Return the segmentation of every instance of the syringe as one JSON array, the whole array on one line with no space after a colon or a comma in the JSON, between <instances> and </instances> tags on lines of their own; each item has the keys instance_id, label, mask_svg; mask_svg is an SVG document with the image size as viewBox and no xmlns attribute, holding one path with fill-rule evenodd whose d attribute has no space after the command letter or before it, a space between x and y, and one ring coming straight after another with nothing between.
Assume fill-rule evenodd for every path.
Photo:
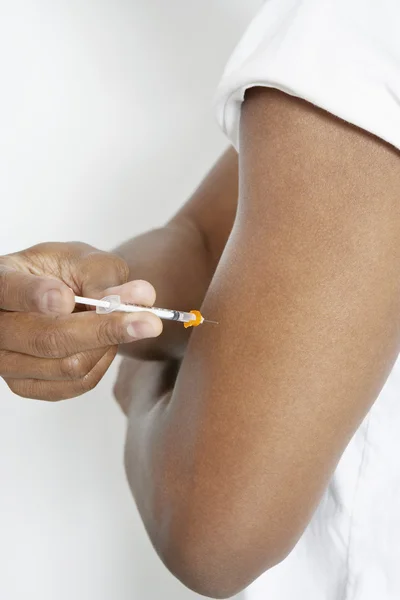
<instances>
[{"instance_id":1,"label":"syringe","mask_svg":"<svg viewBox=\"0 0 400 600\"><path fill-rule=\"evenodd\" d=\"M139 305L122 303L119 295L111 295L99 300L85 297L75 296L75 303L96 307L97 314L107 314L115 311L122 312L149 312L157 316L162 319L172 321L182 322L185 328L196 327L206 322L214 324L219 324L215 321L211 321L204 319L200 312L196 310L188 312L174 310L170 309L151 307L147 307Z\"/></svg>"}]
</instances>

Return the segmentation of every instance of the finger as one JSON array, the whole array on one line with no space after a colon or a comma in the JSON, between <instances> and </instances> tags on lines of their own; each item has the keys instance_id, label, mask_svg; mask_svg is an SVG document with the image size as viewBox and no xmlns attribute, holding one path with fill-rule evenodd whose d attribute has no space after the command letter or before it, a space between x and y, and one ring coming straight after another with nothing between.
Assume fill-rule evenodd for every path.
<instances>
[{"instance_id":1,"label":"finger","mask_svg":"<svg viewBox=\"0 0 400 600\"><path fill-rule=\"evenodd\" d=\"M113 287L122 285L128 281L129 273L129 268L127 264L123 259L116 255L109 253L93 250L76 261L74 277L83 296L99 299L105 295L104 290Z\"/></svg>"},{"instance_id":2,"label":"finger","mask_svg":"<svg viewBox=\"0 0 400 600\"><path fill-rule=\"evenodd\" d=\"M56 381L50 381L31 379L21 379L5 378L6 383L13 392L21 397L40 400L51 401L59 401L79 396L93 389L99 383L111 364L116 354L116 348L114 347L108 350L90 372L83 378L73 381L66 382Z\"/></svg>"},{"instance_id":3,"label":"finger","mask_svg":"<svg viewBox=\"0 0 400 600\"><path fill-rule=\"evenodd\" d=\"M0 352L0 376L10 379L32 379L52 381L65 381L82 379L91 372L94 367L109 350L108 347L80 353L60 359L46 359L13 352L4 351Z\"/></svg>"},{"instance_id":4,"label":"finger","mask_svg":"<svg viewBox=\"0 0 400 600\"><path fill-rule=\"evenodd\" d=\"M133 304L137 304L150 307L154 305L156 298L156 292L153 286L149 282L142 280L134 280L136 281L131 281L122 285L109 288L104 291L104 296L113 295L119 295L122 302Z\"/></svg>"},{"instance_id":5,"label":"finger","mask_svg":"<svg viewBox=\"0 0 400 600\"><path fill-rule=\"evenodd\" d=\"M126 313L114 313L107 315L98 315L92 312L82 312L62 317L54 318L28 313L3 313L0 317L0 348L7 351L30 355L43 358L64 358L84 351L131 342L137 340L158 336L162 330L162 324L160 319L148 312Z\"/></svg>"},{"instance_id":6,"label":"finger","mask_svg":"<svg viewBox=\"0 0 400 600\"><path fill-rule=\"evenodd\" d=\"M19 271L5 264L0 264L0 309L9 311L36 312L47 314L66 314L71 313L74 307L74 297L72 291L60 280L47 277L40 277L27 273Z\"/></svg>"}]
</instances>

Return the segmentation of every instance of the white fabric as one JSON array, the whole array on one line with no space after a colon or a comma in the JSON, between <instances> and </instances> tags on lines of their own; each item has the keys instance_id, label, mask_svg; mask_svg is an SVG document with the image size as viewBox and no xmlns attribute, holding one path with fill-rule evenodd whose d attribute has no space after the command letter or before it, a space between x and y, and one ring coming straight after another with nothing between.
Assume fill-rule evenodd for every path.
<instances>
[{"instance_id":1,"label":"white fabric","mask_svg":"<svg viewBox=\"0 0 400 600\"><path fill-rule=\"evenodd\" d=\"M400 149L400 0L267 0L243 37L228 64L217 93L217 116L221 126L237 149L241 102L247 88L259 85L273 87L302 98L380 137ZM400 364L398 360L378 399L345 451L333 477L308 528L294 550L284 562L261 577L246 591L246 600L400 600Z\"/></svg>"},{"instance_id":2,"label":"white fabric","mask_svg":"<svg viewBox=\"0 0 400 600\"><path fill-rule=\"evenodd\" d=\"M267 0L257 16L253 21L229 61L217 93L217 117L222 128L237 149L240 106L246 89L258 85L273 87L295 96L301 97L356 125L369 131L400 148L400 2L396 0Z\"/></svg>"}]
</instances>

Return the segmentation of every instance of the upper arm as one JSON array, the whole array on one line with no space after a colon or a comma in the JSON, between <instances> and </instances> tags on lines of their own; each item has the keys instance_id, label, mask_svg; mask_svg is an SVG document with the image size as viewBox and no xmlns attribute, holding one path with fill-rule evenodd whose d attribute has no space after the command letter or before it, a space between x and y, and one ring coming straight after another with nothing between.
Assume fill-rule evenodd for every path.
<instances>
[{"instance_id":1,"label":"upper arm","mask_svg":"<svg viewBox=\"0 0 400 600\"><path fill-rule=\"evenodd\" d=\"M255 90L249 93L242 109L240 151L240 187L238 216L202 309L205 316L220 322L220 326L203 326L193 333L168 410L160 490L169 507L166 546L172 545L171 562L176 570L179 561L197 565L193 577L225 582L232 594L288 553L304 529L348 441L378 395L400 350L400 162L397 150L302 101L272 90Z\"/></svg>"}]
</instances>

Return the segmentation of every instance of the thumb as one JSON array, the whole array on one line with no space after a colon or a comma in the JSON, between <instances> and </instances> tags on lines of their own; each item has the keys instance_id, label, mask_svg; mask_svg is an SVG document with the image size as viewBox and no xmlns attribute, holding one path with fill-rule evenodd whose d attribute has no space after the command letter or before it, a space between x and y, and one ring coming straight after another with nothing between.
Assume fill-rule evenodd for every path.
<instances>
[{"instance_id":1,"label":"thumb","mask_svg":"<svg viewBox=\"0 0 400 600\"><path fill-rule=\"evenodd\" d=\"M74 296L69 287L59 280L48 277L37 276L19 271L12 267L5 265L0 265L0 309L9 311L32 312L38 312L46 314L68 314L72 312L74 308Z\"/></svg>"}]
</instances>

